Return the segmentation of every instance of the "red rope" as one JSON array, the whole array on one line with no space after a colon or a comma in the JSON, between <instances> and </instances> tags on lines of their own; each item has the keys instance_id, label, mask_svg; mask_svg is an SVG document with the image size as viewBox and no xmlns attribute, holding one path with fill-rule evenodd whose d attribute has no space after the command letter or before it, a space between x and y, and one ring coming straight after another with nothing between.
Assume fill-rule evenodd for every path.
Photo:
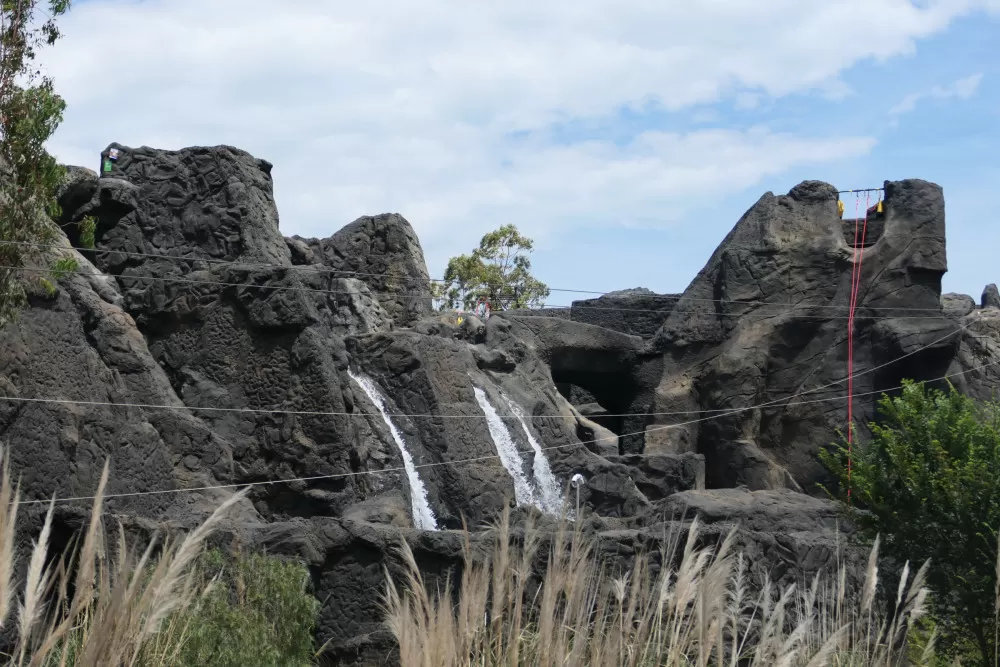
<instances>
[{"instance_id":1,"label":"red rope","mask_svg":"<svg viewBox=\"0 0 1000 667\"><path fill-rule=\"evenodd\" d=\"M859 230L859 218L857 214L857 209L860 202L860 196L856 197L855 231L854 248L854 262L852 267L851 288L848 322L848 366L847 370L848 388L848 456L847 467L848 483L847 498L850 503L852 492L851 478L852 474L853 432L853 386L854 334L855 311L857 306L863 262L865 240L870 197L867 193L864 217Z\"/></svg>"}]
</instances>

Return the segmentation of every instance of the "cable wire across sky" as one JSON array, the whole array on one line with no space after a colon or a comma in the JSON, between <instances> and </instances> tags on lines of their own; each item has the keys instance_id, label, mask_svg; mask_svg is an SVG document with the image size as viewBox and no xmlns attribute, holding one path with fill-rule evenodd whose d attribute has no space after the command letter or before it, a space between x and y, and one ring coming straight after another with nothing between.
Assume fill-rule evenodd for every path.
<instances>
[{"instance_id":1,"label":"cable wire across sky","mask_svg":"<svg viewBox=\"0 0 1000 667\"><path fill-rule=\"evenodd\" d=\"M103 495L104 500L141 496L172 494L264 486L287 483L305 482L401 472L405 472L405 467L400 466L376 470L369 470L262 481L224 484L174 489L166 489ZM640 431L618 434L618 438L644 434L651 432L682 427L713 420L732 414L755 410L768 405L765 403L729 410L725 414L710 416L673 424L651 426ZM500 459L498 454L420 464L413 466L418 470L422 469ZM94 501L97 496L76 496L43 500L22 500L17 504L46 504L52 502ZM569 444L541 447L540 451L549 451L582 446L601 442L606 438L596 438L589 440L579 440ZM942 381L983 369L1000 365L1000 359L993 362L933 379L928 382ZM791 404L808 404L844 400L847 396L837 396L798 402ZM875 391L854 394L855 397L878 394L901 389L902 385ZM532 453L536 450L519 450L521 454Z\"/></svg>"},{"instance_id":2,"label":"cable wire across sky","mask_svg":"<svg viewBox=\"0 0 1000 667\"><path fill-rule=\"evenodd\" d=\"M674 416L703 415L697 418L673 424L652 424L640 431L618 434L619 438L691 425L745 412L774 406L785 407L850 399L844 395L802 400L806 396L834 387L912 356L966 330L975 321L969 321L934 341L882 364L796 394L745 407L682 411L606 414L598 415L605 417L639 417L656 418ZM28 397L0 396L0 401L27 404L64 404L97 407L184 411L210 413L279 414L297 416L317 416L377 417L375 413L267 408L234 408L218 406L196 406ZM1 241L0 244L8 244L170 261L231 267L237 270L268 269L283 273L299 271L336 276L360 276L386 278L386 274L339 270L315 265L284 265L102 249L80 249L59 245ZM256 290L289 291L334 295L353 295L355 291L331 290L291 285L278 285L193 279L176 276L152 276L96 273L79 268L61 272L96 278L111 278L121 282L146 281ZM852 320L851 305L767 302L758 300L713 299L642 293L643 298L659 298L688 303L705 303L779 309L778 315L799 310L848 310L849 315L793 315L799 319ZM168 489L105 495L107 499L235 488L390 473L404 471L403 466L383 469L244 483L224 484L190 488ZM897 316L883 315L877 319L956 319L943 314L940 308L885 307L862 307L874 312L932 312L926 315ZM659 309L575 305L546 307L558 309L606 310L624 312L664 312ZM483 414L399 414L386 415L398 418L483 419ZM420 464L417 469L498 459L498 454ZM931 380L940 381L1000 365L999 359L979 366ZM575 413L500 416L506 418L577 418ZM550 287L550 291L604 296L608 292ZM370 294L426 297L426 292L378 291ZM0 268L29 272L52 273L51 269L17 266L0 266ZM598 439L542 448L542 451L581 446L604 440ZM94 500L93 495L57 499L57 502ZM902 387L894 387L854 395L867 396L897 390ZM710 312L714 316L744 317L746 313ZM46 503L50 500L29 500L21 504ZM691 312L695 309L675 308L671 312ZM225 442L224 438L213 432L214 436ZM445 282L431 277L430 282Z\"/></svg>"},{"instance_id":3,"label":"cable wire across sky","mask_svg":"<svg viewBox=\"0 0 1000 667\"><path fill-rule=\"evenodd\" d=\"M86 249L53 244L7 241L0 241L0 245L12 245L45 249L72 250L82 253L107 254L150 259L226 266L244 270L263 269L333 275L337 277L357 276L387 278L387 274L327 268L318 265L261 263L198 257L137 252L104 248ZM66 272L95 277L110 277L123 280L146 280L222 286L295 291L340 295L356 293L305 287L198 280L167 276L145 276L124 274L86 273L78 269ZM769 306L788 308L850 310L850 305L822 304L808 304L788 302L771 302L758 300L716 299L689 297L679 294L659 294L651 292L641 294L642 298L701 303L716 303L728 305ZM610 310L630 312L663 312L658 309L634 309L614 307L600 307L576 305L543 305L544 308L564 309L575 308L593 310ZM940 308L886 307L864 306L865 310L904 312L930 312L940 316ZM616 292L550 287L549 292L589 294L595 297L614 296ZM427 293L387 290L370 292L374 295L383 295L425 297ZM0 266L4 269L40 272L52 272L48 269L26 267ZM448 282L441 278L427 278L431 282ZM408 276L406 280L414 280L415 276ZM743 315L718 313L722 315Z\"/></svg>"},{"instance_id":4,"label":"cable wire across sky","mask_svg":"<svg viewBox=\"0 0 1000 667\"><path fill-rule=\"evenodd\" d=\"M373 413L339 411L295 410L276 408L232 408L228 407L175 405L70 399L0 396L0 401L27 403L37 403L66 404L97 407L113 407L200 412L211 412L329 417L342 416L379 416ZM881 369L918 353L968 329L971 323L967 323L924 346L880 365L803 392L797 395L807 395L845 383L852 377L858 377ZM599 415L603 417L675 416L713 412L728 413L728 409L708 410L631 413L605 414ZM429 413L423 414L387 413L388 417L412 418L481 419L482 415L451 414L447 415ZM524 414L529 418L563 418L565 414L548 414L532 415ZM780 398L756 407L768 406L788 399ZM520 415L506 415L499 415L506 418L516 418Z\"/></svg>"},{"instance_id":5,"label":"cable wire across sky","mask_svg":"<svg viewBox=\"0 0 1000 667\"><path fill-rule=\"evenodd\" d=\"M81 269L61 270L60 273L96 278L110 278L122 281L140 281L200 285L229 288L244 288L250 290L286 291L333 295L357 295L358 291L333 290L296 286L203 280L171 276L155 276L116 274L108 274L101 272L86 272ZM778 314L797 310L832 309L842 310L849 307L829 304L787 303L787 304L757 301L685 298L676 298L678 302L688 301L724 304L730 306L748 306L762 308L774 307L779 310ZM897 319L955 319L943 313L940 308L886 307L861 306L863 310L908 312L931 311L925 315L883 315ZM577 309L599 311L664 313L663 309L637 308L610 306L588 306L572 304L546 307L552 309ZM0 269L19 271L28 273L53 274L54 270L46 268L0 265ZM816 315L802 314L794 316L798 319L851 319L852 315ZM409 292L371 292L373 296L380 295L426 297L426 294ZM715 312L710 315L724 317L746 317L746 312ZM674 307L669 314L690 312L705 313L702 309Z\"/></svg>"},{"instance_id":6,"label":"cable wire across sky","mask_svg":"<svg viewBox=\"0 0 1000 667\"><path fill-rule=\"evenodd\" d=\"M800 393L790 398L781 398L745 407L729 409L720 413L672 424L664 424L648 426L640 431L618 434L618 438L633 436L715 420L731 415L760 409L781 403L785 406L820 403L848 399L844 395L813 399L805 401L795 399L847 382L846 377ZM403 466L376 470L356 471L296 478L213 485L175 489L166 489L104 495L105 499L229 489L362 476L404 471ZM852 374L851 379L874 372L920 353L961 332L965 327L959 329L877 366ZM445 466L499 459L499 454L420 464L416 465L417 469ZM1000 358L985 364L932 379L925 382L942 381L1000 365ZM606 438L595 438L591 440L580 440L564 445L542 447L542 452L602 442ZM13 397L0 397L0 400L31 400L37 402L66 403L79 403L60 399L20 399ZM96 496L75 496L64 498L56 498L55 502L93 501ZM902 385L859 394L854 397L880 394L901 389ZM54 502L50 499L18 501L22 504L37 504ZM171 409L185 409L186 406L158 406ZM437 415L404 415L410 417L432 417ZM114 404L123 407L131 407L127 404ZM287 411L268 411L279 414ZM482 420L483 415L474 415ZM553 417L565 415L549 415Z\"/></svg>"}]
</instances>

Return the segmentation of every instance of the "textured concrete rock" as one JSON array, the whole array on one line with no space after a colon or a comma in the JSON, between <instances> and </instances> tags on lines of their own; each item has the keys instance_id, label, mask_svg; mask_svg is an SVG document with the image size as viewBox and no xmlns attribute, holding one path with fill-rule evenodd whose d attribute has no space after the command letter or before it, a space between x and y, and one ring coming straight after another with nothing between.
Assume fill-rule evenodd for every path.
<instances>
[{"instance_id":1,"label":"textured concrete rock","mask_svg":"<svg viewBox=\"0 0 1000 667\"><path fill-rule=\"evenodd\" d=\"M854 529L834 502L786 490L752 491L746 489L685 490L672 495L656 505L655 511L664 516L687 521L697 516L705 526L703 539L711 544L736 527L736 548L744 554L754 571L766 575L775 583L782 587L792 583L803 585L815 573L821 573L830 581L842 566L849 587L855 589L863 581L866 551L850 544L849 538Z\"/></svg>"},{"instance_id":2,"label":"textured concrete rock","mask_svg":"<svg viewBox=\"0 0 1000 667\"><path fill-rule=\"evenodd\" d=\"M500 340L512 338L547 365L552 379L563 395L578 405L583 402L596 402L611 416L592 420L619 435L621 453L641 453L644 448L646 413L662 371L662 355L648 352L645 342L640 338L593 325L563 319L502 314L490 318L487 333L487 344L497 344ZM581 401L579 389L584 390Z\"/></svg>"},{"instance_id":3,"label":"textured concrete rock","mask_svg":"<svg viewBox=\"0 0 1000 667\"><path fill-rule=\"evenodd\" d=\"M53 250L38 260L44 266L59 256L74 256L81 266L81 273L64 276L54 294L34 293L28 312L0 332L0 394L13 400L0 400L0 434L19 474L22 492L28 498L88 496L94 493L105 460L112 462L108 494L207 486L226 479L234 457L232 444L187 410L153 409L131 406L154 405L184 407L131 317L120 306L122 299L113 281L98 273L87 260L68 248ZM177 495L137 495L109 500L111 508L127 516L180 520L187 524L205 517L227 493L203 491L186 494L182 501ZM257 517L248 505L249 516Z\"/></svg>"},{"instance_id":4,"label":"textured concrete rock","mask_svg":"<svg viewBox=\"0 0 1000 667\"><path fill-rule=\"evenodd\" d=\"M960 318L966 316L976 308L976 304L973 298L969 295L953 293L946 293L941 296L942 309L945 315Z\"/></svg>"},{"instance_id":5,"label":"textured concrete rock","mask_svg":"<svg viewBox=\"0 0 1000 667\"><path fill-rule=\"evenodd\" d=\"M584 495L604 513L623 516L636 512L648 503L623 469L599 458L584 444L572 445L589 439L572 413L572 408L555 390L537 391L538 387L551 386L544 363L526 356L524 350L512 354L499 343L487 352L456 338L423 335L413 330L349 338L346 345L353 361L390 397L398 414L413 415L395 420L408 443L412 443L414 460L435 465L451 460L469 460L462 466L436 465L421 471L433 510L442 526L457 528L464 517L475 522L487 520L502 506L514 504L514 481L496 457L498 452L473 388L483 389L497 413L501 415L510 437L522 453L523 474L530 478L534 456L523 429L529 428L535 438L553 449L545 454L555 475L564 482L578 470L601 480ZM504 396L514 402L525 416L524 425L513 416ZM503 357L505 363L483 363L483 358Z\"/></svg>"},{"instance_id":6,"label":"textured concrete rock","mask_svg":"<svg viewBox=\"0 0 1000 667\"><path fill-rule=\"evenodd\" d=\"M384 214L376 216L366 216L358 219L326 239L303 239L293 236L293 241L303 244L311 251L313 260L339 273L353 276L365 282L380 301L383 307L398 325L407 326L430 313L432 304L429 278L421 246L410 223L398 214ZM305 263L306 254L296 254Z\"/></svg>"},{"instance_id":7,"label":"textured concrete rock","mask_svg":"<svg viewBox=\"0 0 1000 667\"><path fill-rule=\"evenodd\" d=\"M835 578L839 562L844 564L848 586L856 587L863 573L864 552L845 545L852 529L837 512L836 504L790 492L731 490L688 491L675 494L651 507L640 522L589 516L584 525L585 534L596 542L596 551L611 572L627 571L638 557L650 557L654 574L662 565L659 555L663 547L677 567L692 519L699 515L702 525L697 544L703 547L716 545L739 522L735 546L747 556L753 581L767 577L781 588L790 584L807 585L817 572ZM386 569L395 577L402 576L402 562L392 553L401 540L409 545L428 585L432 588L459 577L463 560L463 537L459 532L419 533L386 526L326 517L263 526L250 540L255 547L305 560L317 574L317 597L324 601L319 620L319 639L334 638L326 657L337 664L393 664L392 635L383 620L378 598L371 593L383 588ZM492 535L486 530L471 535L472 558L483 558L490 553ZM538 523L541 541L540 554L548 553L555 527L543 520ZM544 577L544 557L534 575ZM524 534L515 521L514 537Z\"/></svg>"},{"instance_id":8,"label":"textured concrete rock","mask_svg":"<svg viewBox=\"0 0 1000 667\"><path fill-rule=\"evenodd\" d=\"M342 336L391 329L391 319L363 281L318 270L324 267L293 267L288 243L280 233L271 187L270 164L235 148L223 147L162 151L111 144L120 151L112 173L101 178L91 200L76 212L98 217L97 253L91 253L97 266L116 281L125 308L158 369L179 401L211 432L230 444L230 458L216 470L220 483L241 483L267 479L337 475L362 469L396 467L400 459L393 445L376 437L349 414L353 395L342 372L348 366ZM394 472L374 478L337 477L312 483L254 488L253 503L267 517L322 513L338 514L379 494L381 485L393 486ZM203 468L197 457L183 457L187 467ZM310 413L300 419L268 410Z\"/></svg>"},{"instance_id":9,"label":"textured concrete rock","mask_svg":"<svg viewBox=\"0 0 1000 667\"><path fill-rule=\"evenodd\" d=\"M828 184L807 180L784 196L764 195L736 225L685 292L652 343L665 357L664 371L650 412L688 412L692 417L686 427L647 431L646 451L669 453L697 451L706 458L706 482L709 487L800 488L814 492L817 482L829 482L815 452L836 438L835 429L847 426L844 400L807 401L843 393L847 354L846 318L854 262L861 263L860 291L855 328L855 418L864 438L865 424L874 417L874 403L879 391L897 386L901 378L929 379L944 375L959 343L956 321L944 317L940 297L941 277L945 271L944 203L941 188L923 180L885 182L884 230L862 255L848 246L836 208L837 190ZM738 410L709 420L694 420L694 416L728 410ZM762 409L741 410L745 405L760 403L770 404ZM654 424L670 424L676 417L653 418Z\"/></svg>"},{"instance_id":10,"label":"textured concrete rock","mask_svg":"<svg viewBox=\"0 0 1000 667\"><path fill-rule=\"evenodd\" d=\"M990 284L985 287L981 297L981 308L1000 308L1000 291L998 289L996 284Z\"/></svg>"},{"instance_id":11,"label":"textured concrete rock","mask_svg":"<svg viewBox=\"0 0 1000 667\"><path fill-rule=\"evenodd\" d=\"M638 288L608 293L595 299L579 300L573 302L570 310L573 321L591 324L645 338L652 338L672 311L680 296L676 294L657 294L645 288Z\"/></svg>"},{"instance_id":12,"label":"textured concrete rock","mask_svg":"<svg viewBox=\"0 0 1000 667\"><path fill-rule=\"evenodd\" d=\"M988 399L1000 378L1000 312L988 288L979 309L964 295L940 295L945 256L943 195L939 186L916 180L885 183L885 216L872 216L862 248L853 248L855 222L839 219L834 186L807 180L782 197L767 193L744 215L681 296L627 289L565 309L496 313L490 319L431 312L428 275L417 237L407 221L394 213L361 218L325 239L285 238L279 228L268 162L226 146L168 151L112 145L120 154L109 174L72 167L60 194L68 254L84 215L97 218L96 251L80 251L81 271L61 278L53 295L34 289L28 311L0 333L0 417L0 431L28 499L91 494L105 457L113 460L111 492L136 492L307 478L303 481L257 485L222 534L307 561L322 609L318 634L340 662L382 659L391 652L391 635L380 619L379 595L391 545L408 540L429 580L453 572L460 559L462 518L484 539L479 527L515 502L514 481L502 463L474 389L484 391L501 419L524 476L532 480L539 447L563 491L575 473L586 479L579 492L588 530L602 540L601 553L628 560L699 513L710 541L738 521L745 531L740 543L754 562L783 582L835 563L835 505L801 493L827 481L815 453L846 426L847 315L853 266L862 263L855 337L854 412L862 442L878 396L908 377L923 381L945 376L968 394ZM144 530L164 520L188 525L215 506L229 491L132 496L111 501L114 510ZM375 382L418 470L442 532L413 530L409 480L390 428L348 370ZM70 502L60 508L59 539L67 539L85 510ZM538 512L519 506L515 517Z\"/></svg>"}]
</instances>

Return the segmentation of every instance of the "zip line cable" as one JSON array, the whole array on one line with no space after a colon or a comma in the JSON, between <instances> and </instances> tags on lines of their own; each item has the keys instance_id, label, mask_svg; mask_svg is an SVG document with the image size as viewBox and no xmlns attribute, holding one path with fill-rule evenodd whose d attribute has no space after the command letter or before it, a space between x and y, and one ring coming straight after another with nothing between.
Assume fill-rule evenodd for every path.
<instances>
[{"instance_id":1,"label":"zip line cable","mask_svg":"<svg viewBox=\"0 0 1000 667\"><path fill-rule=\"evenodd\" d=\"M370 470L263 481L213 485L196 487L110 494L105 494L102 499L109 500L130 497L173 494L202 491L241 488L364 476L407 471L404 466L378 470ZM483 456L414 465L415 469L422 469L500 459L500 455L487 455ZM643 430L618 435L619 438L643 434L653 431L681 427L717 419L724 415L717 415L674 424L654 426ZM17 501L19 505L38 504L56 502L94 501L98 496L77 496L73 497ZM1000 359L990 363L929 380L928 382L941 381L1000 364ZM539 447L542 452L569 448L600 442L606 438L596 438L562 445ZM731 410L727 415L754 410L767 405L767 403ZM803 403L818 403L844 399L843 395L799 402ZM877 394L904 388L901 386L870 392L861 395ZM518 453L532 453L537 450L519 450Z\"/></svg>"},{"instance_id":2,"label":"zip line cable","mask_svg":"<svg viewBox=\"0 0 1000 667\"><path fill-rule=\"evenodd\" d=\"M848 350L847 373L848 377L847 400L848 423L847 428L847 443L848 447L847 464L847 495L849 503L852 492L852 467L854 422L853 417L853 386L855 315L860 286L863 265L864 249L864 243L866 235L870 197L866 191L865 196L865 209L863 225L860 230L860 250L859 246L859 221L857 211L860 201L860 195L855 195L856 203L854 226L854 261L852 265L850 304L848 326Z\"/></svg>"},{"instance_id":3,"label":"zip line cable","mask_svg":"<svg viewBox=\"0 0 1000 667\"><path fill-rule=\"evenodd\" d=\"M807 400L795 399L847 382L848 418L848 495L850 488L853 418L853 382L855 377L870 373L917 353L967 329L969 323L935 341L881 365L858 373L853 373L853 342L870 197L867 193L882 189L856 191L856 210L860 202L860 192L866 192L866 207L860 239L862 248L858 249L860 218L855 216L854 261L852 265L851 291L847 316L799 316L811 319L848 319L848 373L845 378L802 392L790 398L782 398L743 408L661 412L606 414L593 417L646 417L715 413L707 416L675 424L651 426L642 430L617 436L624 437L703 422L784 402L784 406L826 402L846 398L841 396ZM374 417L374 413L178 406L132 403L13 397L0 396L0 400L24 403L48 403L133 408L314 416L357 416ZM385 277L385 274L345 271L302 265L255 264L232 261L110 250L73 249L82 252L91 252L232 266L243 268L269 268L281 270L309 270L314 273L343 274ZM175 277L133 276L86 272L78 270L63 272L86 276L127 280L148 280L217 286L296 291L330 294L354 294L349 292L289 286L264 285L188 279ZM308 477L202 487L106 495L110 498L255 486L404 471L403 467ZM738 305L781 306L790 311L799 308L815 309L824 308L841 309L845 306L800 304L714 299L649 294L644 297ZM480 415L389 414L390 417L429 418L484 418ZM549 308L573 308L641 312L663 312L655 309L643 309L587 306L549 306ZM421 468L497 459L496 455L417 465ZM940 309L900 307L870 307L866 309L908 312L930 310L940 313ZM1000 364L999 360L932 380L939 381ZM1 241L0 244L55 248L69 251L66 246ZM584 445L602 440L598 439L542 448L548 450ZM954 319L944 315L923 315L896 319ZM51 269L35 269L27 267L0 266L6 269L50 273ZM550 288L555 291L603 295L607 293L593 291ZM863 393L856 396L879 394L902 388L895 387ZM571 415L524 415L533 418L559 418ZM60 499L58 501L93 500L92 496ZM716 315L743 316L743 313L709 313ZM375 294L394 294L405 296L405 292L376 292ZM27 505L47 501L39 501L21 501ZM500 415L509 419L522 415ZM439 279L428 279L432 282L444 282ZM685 312L674 308L671 312Z\"/></svg>"},{"instance_id":4,"label":"zip line cable","mask_svg":"<svg viewBox=\"0 0 1000 667\"><path fill-rule=\"evenodd\" d=\"M12 245L61 250L74 250L81 253L120 254L124 256L198 263L203 263L247 269L259 268L320 274L342 274L346 276L387 277L385 273L375 273L322 268L312 265L284 265L269 263L245 263L240 261L135 252L120 250L75 248L59 245L9 241L0 241L0 245ZM166 276L160 277L102 273L85 273L78 269L64 272L95 277L105 277L126 280L158 280L170 282L188 282L196 284L254 287L263 289L300 291L330 294L353 294L348 292L302 287L271 285L259 285L251 283L225 283L213 281L188 280ZM681 294L659 294L651 293L641 295L645 298L738 305L779 306L791 308L807 308L849 310L849 306L822 304L811 305L788 302L770 302L758 300L718 299L686 297ZM564 309L573 308L597 310L611 310L641 312L663 312L656 309L629 309L625 308L560 305L548 305L544 308ZM611 292L563 288L549 288L550 292L589 294L600 296L615 295ZM940 312L937 308L899 307L867 307L867 309L905 312L920 311ZM372 291L372 295L421 296L427 295L417 292L387 291ZM6 266L0 266L1 269L21 270L49 273L52 269ZM427 278L431 282L448 282L439 278ZM726 246L742 248L747 246Z\"/></svg>"},{"instance_id":5,"label":"zip line cable","mask_svg":"<svg viewBox=\"0 0 1000 667\"><path fill-rule=\"evenodd\" d=\"M128 280L215 286L278 291L287 291L339 295L357 294L357 292L277 285L264 285L252 283L228 282L192 279L166 276L113 275L100 272L85 272L80 269L61 271L61 273L87 277L113 279L124 281ZM786 304L763 302L747 302L710 299L689 299L691 300L736 305L757 305L761 307L773 306L782 308L786 311L826 308L843 309L843 306L816 304ZM940 314L942 310L931 308L894 307L866 307L867 310L912 312L921 311L931 311L938 314L886 316L896 319L955 319L949 316ZM587 306L569 305L567 306L547 306L552 309L576 309L602 311L663 313L660 309L622 308L610 306ZM7 265L0 265L0 269L14 270L23 272L48 274L53 273L53 269ZM850 315L796 315L797 319L849 319ZM372 295L427 296L419 293L396 292L372 292ZM746 313L725 313L713 312L711 316L730 317L745 317ZM669 313L704 312L693 309L673 308Z\"/></svg>"},{"instance_id":6,"label":"zip line cable","mask_svg":"<svg viewBox=\"0 0 1000 667\"><path fill-rule=\"evenodd\" d=\"M0 401L21 403L58 404L105 407L116 407L146 409L180 410L225 413L268 414L306 416L355 416L374 417L382 414L358 412L299 410L290 410L263 408L231 408L207 406L169 405L103 401L89 401L69 399L39 398L0 396ZM856 378L874 372L914 355L966 330L971 325L967 324L917 349L877 366L854 374ZM711 413L730 413L735 409L729 408L704 410L636 413L625 413L605 416L635 417L644 416L674 416ZM850 378L846 377L815 388L804 391L792 397L779 398L753 407L768 407L787 400L790 404L798 396L809 395L844 383ZM400 418L429 418L480 419L483 415L440 415L428 413L423 414L387 413L386 416ZM566 418L564 414L525 415L523 417L538 418ZM506 414L498 416L514 419L523 415Z\"/></svg>"}]
</instances>

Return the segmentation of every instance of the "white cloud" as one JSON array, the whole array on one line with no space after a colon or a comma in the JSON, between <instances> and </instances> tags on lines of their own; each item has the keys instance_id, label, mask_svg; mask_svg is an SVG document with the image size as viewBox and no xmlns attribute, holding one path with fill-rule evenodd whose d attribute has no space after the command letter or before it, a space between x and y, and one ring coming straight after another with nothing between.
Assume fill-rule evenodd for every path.
<instances>
[{"instance_id":1,"label":"white cloud","mask_svg":"<svg viewBox=\"0 0 1000 667\"><path fill-rule=\"evenodd\" d=\"M792 167L864 154L874 143L867 137L797 137L754 130L698 130L686 135L647 132L626 145L595 142L559 146L539 140L511 141L509 132L541 129L553 121L614 114L621 107L655 102L670 110L701 106L748 92L771 97L812 90L827 95L845 90L838 73L864 59L884 59L913 50L915 42L944 28L953 18L985 5L983 0L831 0L819 6L799 0L652 2L645 0L423 0L373 0L345 3L322 0L90 0L77 4L61 24L66 37L44 58L70 107L51 147L62 161L96 166L98 152L112 141L165 148L222 143L236 145L273 162L276 194L285 234L327 235L360 214L397 210L411 220L426 243L432 272L439 257L461 250L492 225L513 219L532 235L546 235L575 221L603 225L668 223L704 195L722 196ZM855 24L859 15L878 29L878 39L845 40L837 26Z\"/></svg>"},{"instance_id":2,"label":"white cloud","mask_svg":"<svg viewBox=\"0 0 1000 667\"><path fill-rule=\"evenodd\" d=\"M913 111L919 101L926 98L941 99L957 98L962 99L968 99L974 95L978 88L982 78L982 73L977 73L958 80L948 86L936 86L926 92L914 93L909 94L889 110L889 115L899 115Z\"/></svg>"}]
</instances>

